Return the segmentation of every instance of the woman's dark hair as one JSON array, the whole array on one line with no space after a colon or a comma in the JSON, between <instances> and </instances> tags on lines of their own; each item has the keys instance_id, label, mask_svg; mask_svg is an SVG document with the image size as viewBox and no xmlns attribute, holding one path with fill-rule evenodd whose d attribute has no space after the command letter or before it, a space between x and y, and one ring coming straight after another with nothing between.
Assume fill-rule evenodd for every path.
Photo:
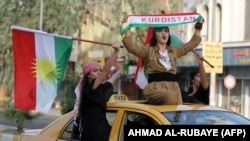
<instances>
[{"instance_id":1,"label":"woman's dark hair","mask_svg":"<svg viewBox=\"0 0 250 141\"><path fill-rule=\"evenodd\" d=\"M198 68L194 68L196 69L191 70L190 75L190 80L191 82L194 78L196 74L197 75L199 73L199 69Z\"/></svg>"},{"instance_id":2,"label":"woman's dark hair","mask_svg":"<svg viewBox=\"0 0 250 141\"><path fill-rule=\"evenodd\" d=\"M170 32L169 27L167 26L165 27L154 27L153 29L153 33L152 37L150 41L150 46L156 46L157 42L156 36L156 32L159 30L163 30L161 29L166 28L168 31L169 34ZM169 35L168 40L166 44L168 46L170 46L171 42L170 34Z\"/></svg>"},{"instance_id":3,"label":"woman's dark hair","mask_svg":"<svg viewBox=\"0 0 250 141\"><path fill-rule=\"evenodd\" d=\"M195 75L197 75L199 73L199 69L195 68L196 69L191 70L189 78L190 78L189 81L189 92L191 93L193 90L193 84L192 80L194 79Z\"/></svg>"},{"instance_id":4,"label":"woman's dark hair","mask_svg":"<svg viewBox=\"0 0 250 141\"><path fill-rule=\"evenodd\" d=\"M83 111L82 109L83 107L82 103L83 105L82 100L83 102L84 89L89 82L87 81L89 81L88 76L90 73L90 71L83 76L82 84L82 88L80 94L80 101L78 111L80 117L81 117L83 113L82 114Z\"/></svg>"}]
</instances>

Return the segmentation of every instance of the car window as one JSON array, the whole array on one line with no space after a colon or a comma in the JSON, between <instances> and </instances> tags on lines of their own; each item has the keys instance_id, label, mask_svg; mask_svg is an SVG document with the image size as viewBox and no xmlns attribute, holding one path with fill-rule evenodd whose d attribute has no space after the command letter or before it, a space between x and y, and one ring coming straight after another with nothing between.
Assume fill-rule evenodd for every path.
<instances>
[{"instance_id":1,"label":"car window","mask_svg":"<svg viewBox=\"0 0 250 141\"><path fill-rule=\"evenodd\" d=\"M81 140L79 139L80 135L80 132L78 128L80 128L75 126L74 125L74 121L72 120L65 129L62 133L60 139L75 141ZM117 114L117 111L106 111L106 115L109 123L112 127L116 114Z\"/></svg>"},{"instance_id":2,"label":"car window","mask_svg":"<svg viewBox=\"0 0 250 141\"><path fill-rule=\"evenodd\" d=\"M245 124L249 125L250 124L250 120L242 116L232 112L222 111L217 111L195 110L193 110L188 111L181 111L169 112L165 112L163 113L166 118L174 125L181 124L193 124L191 125L203 124L212 125L221 124L225 125L225 124L229 125L236 124Z\"/></svg>"},{"instance_id":3,"label":"car window","mask_svg":"<svg viewBox=\"0 0 250 141\"><path fill-rule=\"evenodd\" d=\"M123 141L124 139L124 131L123 126L126 125L155 125L158 123L153 120L155 119L153 119L149 116L145 114L136 112L126 111L123 116L123 120L121 124L121 130L119 134L120 134L119 137L119 141Z\"/></svg>"},{"instance_id":4,"label":"car window","mask_svg":"<svg viewBox=\"0 0 250 141\"><path fill-rule=\"evenodd\" d=\"M60 137L58 138L61 139L71 141L79 141L78 137L77 139L78 134L72 134L77 132L76 131L74 128L74 122L75 121L71 120L67 127L64 129Z\"/></svg>"},{"instance_id":5,"label":"car window","mask_svg":"<svg viewBox=\"0 0 250 141\"><path fill-rule=\"evenodd\" d=\"M132 112L131 112L127 114L127 120L126 125L155 125L155 124L154 120L150 117L144 114Z\"/></svg>"},{"instance_id":6,"label":"car window","mask_svg":"<svg viewBox=\"0 0 250 141\"><path fill-rule=\"evenodd\" d=\"M115 118L117 114L117 111L106 111L106 115L109 125L112 126L114 122Z\"/></svg>"}]
</instances>

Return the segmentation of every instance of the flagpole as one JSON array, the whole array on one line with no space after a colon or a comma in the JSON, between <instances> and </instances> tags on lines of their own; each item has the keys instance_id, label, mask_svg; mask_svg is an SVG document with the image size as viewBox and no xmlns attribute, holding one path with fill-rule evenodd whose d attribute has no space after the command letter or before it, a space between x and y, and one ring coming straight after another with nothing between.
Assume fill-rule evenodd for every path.
<instances>
[{"instance_id":1,"label":"flagpole","mask_svg":"<svg viewBox=\"0 0 250 141\"><path fill-rule=\"evenodd\" d=\"M39 24L39 29L42 30L43 24L43 0L40 0L40 11Z\"/></svg>"},{"instance_id":2,"label":"flagpole","mask_svg":"<svg viewBox=\"0 0 250 141\"><path fill-rule=\"evenodd\" d=\"M107 43L94 41L83 39L75 38L71 38L74 40L86 42L98 44L102 45L111 46L113 45L109 43ZM206 63L212 68L214 68L214 66L207 61L207 60L203 58L202 60ZM193 50L191 51L195 54L198 54ZM125 47L121 45L120 47L123 48Z\"/></svg>"},{"instance_id":3,"label":"flagpole","mask_svg":"<svg viewBox=\"0 0 250 141\"><path fill-rule=\"evenodd\" d=\"M171 30L170 29L170 34L173 34L177 39L183 43L181 39ZM214 66L208 62L204 57L202 60L203 61L208 64L211 68L214 68ZM197 51L191 50L193 53L197 55L199 53L195 52Z\"/></svg>"},{"instance_id":4,"label":"flagpole","mask_svg":"<svg viewBox=\"0 0 250 141\"><path fill-rule=\"evenodd\" d=\"M74 38L75 37L71 38L74 40L86 42L98 44L102 45L111 46L113 45L111 43L107 43L94 41L84 39ZM122 45L119 47L124 48Z\"/></svg>"},{"instance_id":5,"label":"flagpole","mask_svg":"<svg viewBox=\"0 0 250 141\"><path fill-rule=\"evenodd\" d=\"M202 57L202 61L203 61L208 64L211 68L214 68L214 66L208 62L208 61L203 58ZM198 53L193 50L192 51L193 53L197 55Z\"/></svg>"}]
</instances>

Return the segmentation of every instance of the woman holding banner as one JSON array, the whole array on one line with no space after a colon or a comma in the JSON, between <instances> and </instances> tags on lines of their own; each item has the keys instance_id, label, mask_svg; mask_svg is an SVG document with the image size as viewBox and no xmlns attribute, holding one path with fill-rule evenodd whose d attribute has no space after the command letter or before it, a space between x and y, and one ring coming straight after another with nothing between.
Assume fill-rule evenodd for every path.
<instances>
[{"instance_id":1,"label":"woman holding banner","mask_svg":"<svg viewBox=\"0 0 250 141\"><path fill-rule=\"evenodd\" d=\"M181 91L178 83L176 79L177 67L176 68L177 59L183 56L190 51L199 45L201 41L200 33L202 28L202 22L196 22L194 35L190 41L184 44L179 47L174 47L170 46L171 41L169 27L163 25L162 27L156 26L153 27L153 34L151 39L149 47L139 47L134 44L132 40L132 33L129 29L125 31L122 42L129 53L131 53L138 57L142 59L144 63L144 67L145 71L148 76L148 83L143 90L143 94L149 104L161 105L166 104L182 104L182 100ZM123 19L122 23L127 23L128 16ZM143 19L146 21L146 18Z\"/></svg>"}]
</instances>

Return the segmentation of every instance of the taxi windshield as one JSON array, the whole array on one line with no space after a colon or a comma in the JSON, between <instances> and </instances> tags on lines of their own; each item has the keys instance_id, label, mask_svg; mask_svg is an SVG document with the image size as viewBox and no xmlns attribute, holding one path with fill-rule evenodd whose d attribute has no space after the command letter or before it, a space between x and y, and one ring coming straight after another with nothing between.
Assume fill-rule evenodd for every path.
<instances>
[{"instance_id":1,"label":"taxi windshield","mask_svg":"<svg viewBox=\"0 0 250 141\"><path fill-rule=\"evenodd\" d=\"M250 120L244 117L232 112L222 111L212 111L200 110L198 111L192 110L188 111L181 111L165 112L163 113L166 118L173 124L171 125L186 125L190 124L195 125L203 124L208 125L234 125L238 124L245 125L250 125Z\"/></svg>"}]
</instances>

